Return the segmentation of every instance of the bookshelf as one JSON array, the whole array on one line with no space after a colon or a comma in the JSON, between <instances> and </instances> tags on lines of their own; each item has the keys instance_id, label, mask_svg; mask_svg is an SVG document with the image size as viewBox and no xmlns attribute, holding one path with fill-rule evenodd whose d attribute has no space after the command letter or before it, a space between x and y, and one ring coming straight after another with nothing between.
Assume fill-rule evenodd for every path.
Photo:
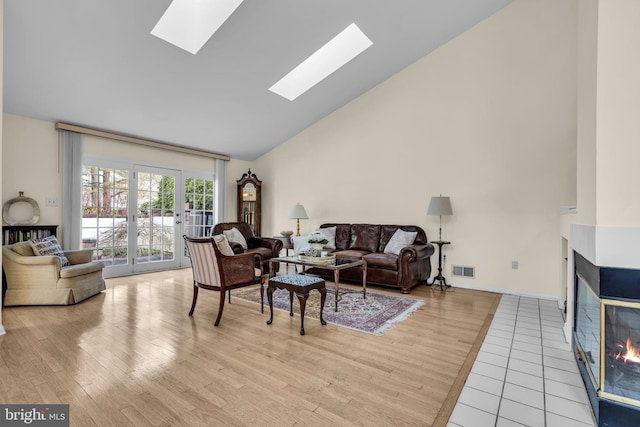
<instances>
[{"instance_id":1,"label":"bookshelf","mask_svg":"<svg viewBox=\"0 0 640 427\"><path fill-rule=\"evenodd\" d=\"M5 245L11 244L23 241L27 241L32 238L38 239L54 235L55 237L58 225L27 225L25 226L3 226L2 229L3 234L2 237L2 244Z\"/></svg>"}]
</instances>

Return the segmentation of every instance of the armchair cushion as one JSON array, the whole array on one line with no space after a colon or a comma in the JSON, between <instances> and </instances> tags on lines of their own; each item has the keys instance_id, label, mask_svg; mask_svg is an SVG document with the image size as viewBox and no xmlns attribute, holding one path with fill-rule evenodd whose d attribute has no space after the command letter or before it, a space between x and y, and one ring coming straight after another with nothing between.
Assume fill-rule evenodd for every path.
<instances>
[{"instance_id":1,"label":"armchair cushion","mask_svg":"<svg viewBox=\"0 0 640 427\"><path fill-rule=\"evenodd\" d=\"M83 264L71 265L61 268L60 273L60 278L68 278L80 276L91 273L96 272L101 272L104 266L101 262L97 261L87 263Z\"/></svg>"},{"instance_id":2,"label":"armchair cushion","mask_svg":"<svg viewBox=\"0 0 640 427\"><path fill-rule=\"evenodd\" d=\"M249 249L245 238L243 235L237 228L234 227L229 230L224 230L223 234L227 239L230 242L239 243L242 247L245 250Z\"/></svg>"},{"instance_id":3,"label":"armchair cushion","mask_svg":"<svg viewBox=\"0 0 640 427\"><path fill-rule=\"evenodd\" d=\"M29 242L33 250L34 254L41 256L56 256L60 258L61 264L62 266L66 266L70 264L69 261L62 250L55 236L49 236L42 239L34 240L36 239L31 239Z\"/></svg>"},{"instance_id":4,"label":"armchair cushion","mask_svg":"<svg viewBox=\"0 0 640 427\"><path fill-rule=\"evenodd\" d=\"M254 236L251 228L247 223L241 222L228 222L224 223L219 223L215 225L212 231L212 236L223 234L227 236L229 244L236 255L246 253L252 253L261 255L262 267L263 271L269 271L271 258L278 257L283 247L282 241L278 239ZM235 229L241 235L244 240L244 246L230 238L227 232ZM275 273L279 268L279 263L274 263ZM240 241L240 236L236 236L238 241Z\"/></svg>"},{"instance_id":5,"label":"armchair cushion","mask_svg":"<svg viewBox=\"0 0 640 427\"><path fill-rule=\"evenodd\" d=\"M27 242L21 242L14 244L14 251L20 255L25 256L33 256L35 255L33 250L29 241L25 241Z\"/></svg>"},{"instance_id":6,"label":"armchair cushion","mask_svg":"<svg viewBox=\"0 0 640 427\"><path fill-rule=\"evenodd\" d=\"M220 235L214 235L213 238L216 244L216 245L222 254L227 256L231 256L235 255L235 253L231 247L229 243L229 242L224 234Z\"/></svg>"}]
</instances>

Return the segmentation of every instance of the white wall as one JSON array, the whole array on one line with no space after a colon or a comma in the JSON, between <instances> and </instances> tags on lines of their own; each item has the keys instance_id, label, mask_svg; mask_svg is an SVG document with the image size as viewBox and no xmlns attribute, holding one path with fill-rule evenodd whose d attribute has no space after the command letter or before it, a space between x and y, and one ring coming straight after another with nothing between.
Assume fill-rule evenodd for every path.
<instances>
[{"instance_id":1,"label":"white wall","mask_svg":"<svg viewBox=\"0 0 640 427\"><path fill-rule=\"evenodd\" d=\"M430 239L437 239L438 219L425 216L430 197L440 194L451 196L454 215L445 219L444 238L453 242L447 249L450 264L476 266L476 279L451 278L454 284L557 297L561 297L561 223L558 207L576 204L576 121L577 1L540 0L536 1L517 1L255 161L255 169L262 172L261 178L278 190L269 199L274 207L265 210L263 225L265 235L296 226L287 216L292 205L301 201L311 218L301 224L304 233L325 222L346 222L414 224L424 227ZM519 261L519 270L511 270L511 261Z\"/></svg>"}]
</instances>

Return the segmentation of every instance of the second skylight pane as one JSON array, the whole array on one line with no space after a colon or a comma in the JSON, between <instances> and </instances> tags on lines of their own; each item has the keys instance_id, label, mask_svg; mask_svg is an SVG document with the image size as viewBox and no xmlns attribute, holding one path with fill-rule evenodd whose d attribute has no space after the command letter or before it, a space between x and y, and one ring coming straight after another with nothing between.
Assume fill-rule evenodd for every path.
<instances>
[{"instance_id":1,"label":"second skylight pane","mask_svg":"<svg viewBox=\"0 0 640 427\"><path fill-rule=\"evenodd\" d=\"M356 24L353 23L323 46L271 87L269 90L287 99L292 101L331 74L361 53L373 44L369 38L360 30Z\"/></svg>"}]
</instances>

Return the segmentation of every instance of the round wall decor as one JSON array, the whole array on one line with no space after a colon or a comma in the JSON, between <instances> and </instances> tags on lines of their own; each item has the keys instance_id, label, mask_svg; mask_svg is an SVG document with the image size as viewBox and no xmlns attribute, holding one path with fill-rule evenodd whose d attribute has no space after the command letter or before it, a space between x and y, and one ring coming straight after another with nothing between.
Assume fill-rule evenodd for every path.
<instances>
[{"instance_id":1,"label":"round wall decor","mask_svg":"<svg viewBox=\"0 0 640 427\"><path fill-rule=\"evenodd\" d=\"M2 218L4 223L10 225L34 225L40 220L40 211L38 203L32 198L24 196L24 192L20 191L18 197L9 200L3 205ZM12 218L10 212L12 206L19 203L26 203L30 205L32 209L32 217L29 219L21 219L17 220Z\"/></svg>"}]
</instances>

